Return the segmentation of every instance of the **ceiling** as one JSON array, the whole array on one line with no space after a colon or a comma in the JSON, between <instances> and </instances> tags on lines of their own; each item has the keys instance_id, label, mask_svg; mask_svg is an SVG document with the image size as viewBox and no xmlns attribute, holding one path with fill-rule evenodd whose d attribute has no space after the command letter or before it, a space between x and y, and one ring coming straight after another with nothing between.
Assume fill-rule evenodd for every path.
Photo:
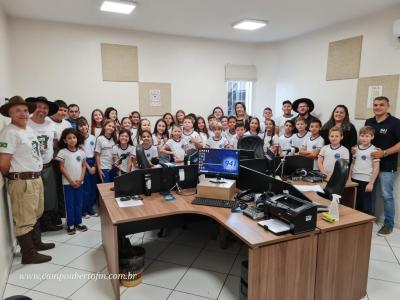
<instances>
[{"instance_id":1,"label":"ceiling","mask_svg":"<svg viewBox=\"0 0 400 300\"><path fill-rule=\"evenodd\" d=\"M98 25L107 27L137 30L177 35L227 40L246 42L268 42L286 39L365 15L399 4L400 0L137 0L137 7L133 13L128 16L102 12L98 10L103 0L0 0L7 15L28 18L82 24ZM231 25L235 22L244 18L252 18L270 21L268 26L253 32L246 32L234 30Z\"/></svg>"}]
</instances>

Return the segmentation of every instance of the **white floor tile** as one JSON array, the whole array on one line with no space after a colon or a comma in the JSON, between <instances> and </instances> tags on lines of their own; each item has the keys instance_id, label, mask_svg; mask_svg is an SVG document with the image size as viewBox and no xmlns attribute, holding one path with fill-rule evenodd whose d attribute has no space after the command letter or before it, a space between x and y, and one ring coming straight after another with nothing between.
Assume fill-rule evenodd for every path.
<instances>
[{"instance_id":1,"label":"white floor tile","mask_svg":"<svg viewBox=\"0 0 400 300\"><path fill-rule=\"evenodd\" d=\"M100 224L100 217L91 217L87 219L83 218L82 219L83 224L90 228L91 227L97 224Z\"/></svg>"},{"instance_id":2,"label":"white floor tile","mask_svg":"<svg viewBox=\"0 0 400 300\"><path fill-rule=\"evenodd\" d=\"M160 241L171 242L175 240L178 236L182 234L183 230L180 228L167 228L166 231L166 235L163 237L159 237Z\"/></svg>"},{"instance_id":3,"label":"white floor tile","mask_svg":"<svg viewBox=\"0 0 400 300\"><path fill-rule=\"evenodd\" d=\"M171 295L168 298L168 300L201 300L208 299L210 298L206 298L198 296L185 293L177 291L173 291Z\"/></svg>"},{"instance_id":4,"label":"white floor tile","mask_svg":"<svg viewBox=\"0 0 400 300\"><path fill-rule=\"evenodd\" d=\"M391 249L388 245L386 246L374 244L372 244L371 249L370 259L379 260L397 263L396 257L394 255Z\"/></svg>"},{"instance_id":5,"label":"white floor tile","mask_svg":"<svg viewBox=\"0 0 400 300\"><path fill-rule=\"evenodd\" d=\"M99 272L106 267L107 264L105 256L103 250L92 249L88 251L88 252L77 258L68 264L68 267L75 268L87 271L95 272Z\"/></svg>"},{"instance_id":6,"label":"white floor tile","mask_svg":"<svg viewBox=\"0 0 400 300\"><path fill-rule=\"evenodd\" d=\"M13 285L9 284L7 284L3 295L3 299L12 296L17 295L21 295L25 294L28 290L28 289Z\"/></svg>"},{"instance_id":7,"label":"white floor tile","mask_svg":"<svg viewBox=\"0 0 400 300\"><path fill-rule=\"evenodd\" d=\"M130 300L134 299L147 300L166 300L172 291L168 289L163 288L145 284L140 284L140 285L133 288L128 288L121 296L121 300Z\"/></svg>"},{"instance_id":8,"label":"white floor tile","mask_svg":"<svg viewBox=\"0 0 400 300\"><path fill-rule=\"evenodd\" d=\"M57 265L48 263L44 263L42 264L34 264L26 265L18 264L12 266L11 271L8 278L8 283L23 287L30 289L44 280L44 275L54 273L62 269L62 266ZM32 279L32 275L33 276L37 277Z\"/></svg>"},{"instance_id":9,"label":"white floor tile","mask_svg":"<svg viewBox=\"0 0 400 300\"><path fill-rule=\"evenodd\" d=\"M65 242L81 234L81 232L76 232L76 234L74 235L68 235L66 231L67 230L59 230L61 231L46 232L42 233L42 237L43 239L57 242Z\"/></svg>"},{"instance_id":10,"label":"white floor tile","mask_svg":"<svg viewBox=\"0 0 400 300\"><path fill-rule=\"evenodd\" d=\"M185 273L187 269L186 267L164 262L158 261L154 261L147 269L143 274L143 282L149 284L161 287L171 289L173 290Z\"/></svg>"},{"instance_id":11,"label":"white floor tile","mask_svg":"<svg viewBox=\"0 0 400 300\"><path fill-rule=\"evenodd\" d=\"M399 299L400 291L400 284L396 283L387 282L379 280L369 279L368 282L367 292L369 300L397 300Z\"/></svg>"},{"instance_id":12,"label":"white floor tile","mask_svg":"<svg viewBox=\"0 0 400 300\"><path fill-rule=\"evenodd\" d=\"M220 294L218 298L218 300L235 300L239 299L240 287L240 277L230 275L227 279Z\"/></svg>"},{"instance_id":13,"label":"white floor tile","mask_svg":"<svg viewBox=\"0 0 400 300\"><path fill-rule=\"evenodd\" d=\"M247 259L247 257L238 255L236 258L232 268L230 272L231 275L240 276L241 276L242 265L242 261L246 259Z\"/></svg>"},{"instance_id":14,"label":"white floor tile","mask_svg":"<svg viewBox=\"0 0 400 300\"><path fill-rule=\"evenodd\" d=\"M168 247L169 243L167 242L163 242L158 239L143 239L143 244L142 245L142 240L142 239L140 238L136 239L130 240L133 245L143 246L146 250L146 252L145 257L152 258L152 259L156 258Z\"/></svg>"},{"instance_id":15,"label":"white floor tile","mask_svg":"<svg viewBox=\"0 0 400 300\"><path fill-rule=\"evenodd\" d=\"M100 222L96 224L89 227L91 230L94 230L102 232L101 231L101 223Z\"/></svg>"},{"instance_id":16,"label":"white floor tile","mask_svg":"<svg viewBox=\"0 0 400 300\"><path fill-rule=\"evenodd\" d=\"M392 263L381 261L374 260L370 260L369 271L369 278L388 281L400 283L400 265L397 263Z\"/></svg>"},{"instance_id":17,"label":"white floor tile","mask_svg":"<svg viewBox=\"0 0 400 300\"><path fill-rule=\"evenodd\" d=\"M388 243L386 239L385 238L385 237L378 236L376 233L372 232L372 241L371 239L372 244L381 245L386 245L384 246L388 245Z\"/></svg>"},{"instance_id":18,"label":"white floor tile","mask_svg":"<svg viewBox=\"0 0 400 300\"><path fill-rule=\"evenodd\" d=\"M187 266L191 265L202 249L188 246L181 244L171 244L165 251L161 253L161 254L157 259L159 260Z\"/></svg>"},{"instance_id":19,"label":"white floor tile","mask_svg":"<svg viewBox=\"0 0 400 300\"><path fill-rule=\"evenodd\" d=\"M43 293L32 290L31 290L24 295L27 296L35 300L37 299L44 300L60 300L65 299L56 296Z\"/></svg>"},{"instance_id":20,"label":"white floor tile","mask_svg":"<svg viewBox=\"0 0 400 300\"><path fill-rule=\"evenodd\" d=\"M205 234L199 234L188 230L184 230L174 241L175 243L184 244L189 246L200 247L204 247L205 245L208 241L208 236Z\"/></svg>"},{"instance_id":21,"label":"white floor tile","mask_svg":"<svg viewBox=\"0 0 400 300\"><path fill-rule=\"evenodd\" d=\"M73 294L68 298L74 300L91 299L102 300L114 300L115 298L112 285L110 280L102 279L97 280L90 280ZM126 287L121 287L121 292L125 291Z\"/></svg>"},{"instance_id":22,"label":"white floor tile","mask_svg":"<svg viewBox=\"0 0 400 300\"><path fill-rule=\"evenodd\" d=\"M199 256L194 263L193 267L201 269L205 269L213 271L228 274L235 260L236 255L225 253L210 251L203 250Z\"/></svg>"},{"instance_id":23,"label":"white floor tile","mask_svg":"<svg viewBox=\"0 0 400 300\"><path fill-rule=\"evenodd\" d=\"M396 255L398 261L400 262L400 248L398 247L392 247L392 249L395 254L395 257Z\"/></svg>"},{"instance_id":24,"label":"white floor tile","mask_svg":"<svg viewBox=\"0 0 400 300\"><path fill-rule=\"evenodd\" d=\"M396 230L391 234L386 237L386 239L391 246L398 247L400 248L400 233Z\"/></svg>"},{"instance_id":25,"label":"white floor tile","mask_svg":"<svg viewBox=\"0 0 400 300\"><path fill-rule=\"evenodd\" d=\"M88 280L87 275L91 273L89 272L65 267L56 274L61 277L47 280L42 282L33 289L33 290L57 296L64 298L67 298L75 292L85 284ZM74 279L67 278L69 277Z\"/></svg>"},{"instance_id":26,"label":"white floor tile","mask_svg":"<svg viewBox=\"0 0 400 300\"><path fill-rule=\"evenodd\" d=\"M375 232L379 231L379 230L381 227L383 225L375 222L373 224L373 230L372 228L373 232Z\"/></svg>"},{"instance_id":27,"label":"white floor tile","mask_svg":"<svg viewBox=\"0 0 400 300\"><path fill-rule=\"evenodd\" d=\"M217 298L222 288L225 279L227 275L206 270L192 268L188 270L188 271L179 283L176 290L192 294L215 299Z\"/></svg>"},{"instance_id":28,"label":"white floor tile","mask_svg":"<svg viewBox=\"0 0 400 300\"><path fill-rule=\"evenodd\" d=\"M90 250L90 248L72 245L67 244L63 243L56 243L56 247L52 249L46 251L42 251L41 253L52 256L52 258L51 263L52 263L64 266L66 265L72 261L86 252Z\"/></svg>"},{"instance_id":29,"label":"white floor tile","mask_svg":"<svg viewBox=\"0 0 400 300\"><path fill-rule=\"evenodd\" d=\"M228 242L228 246L226 249L222 249L220 246L220 244L219 240L209 240L206 245L205 250L216 251L224 253L236 254L235 255L239 252L242 244L236 241L230 241Z\"/></svg>"},{"instance_id":30,"label":"white floor tile","mask_svg":"<svg viewBox=\"0 0 400 300\"><path fill-rule=\"evenodd\" d=\"M101 241L101 232L89 229L88 231L84 232L82 232L66 242L67 244L71 244L81 246L90 247L94 247L100 243Z\"/></svg>"}]
</instances>

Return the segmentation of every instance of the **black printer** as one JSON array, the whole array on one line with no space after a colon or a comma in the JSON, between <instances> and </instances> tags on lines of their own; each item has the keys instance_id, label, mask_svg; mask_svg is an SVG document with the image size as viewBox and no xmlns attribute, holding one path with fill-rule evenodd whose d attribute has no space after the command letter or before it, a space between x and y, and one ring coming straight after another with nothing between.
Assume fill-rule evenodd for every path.
<instances>
[{"instance_id":1,"label":"black printer","mask_svg":"<svg viewBox=\"0 0 400 300\"><path fill-rule=\"evenodd\" d=\"M289 225L291 233L296 234L314 230L316 228L317 214L317 206L310 202L288 194L280 194L270 197L266 197L264 211L265 209L265 215L267 219L272 218L280 219Z\"/></svg>"}]
</instances>

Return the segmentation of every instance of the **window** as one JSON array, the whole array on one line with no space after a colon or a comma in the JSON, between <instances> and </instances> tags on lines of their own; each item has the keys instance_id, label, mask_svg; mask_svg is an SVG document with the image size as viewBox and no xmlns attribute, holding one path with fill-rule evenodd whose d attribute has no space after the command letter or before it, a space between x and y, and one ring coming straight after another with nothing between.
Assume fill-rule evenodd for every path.
<instances>
[{"instance_id":1,"label":"window","mask_svg":"<svg viewBox=\"0 0 400 300\"><path fill-rule=\"evenodd\" d=\"M228 116L236 114L234 109L235 103L240 102L244 102L246 106L246 110L249 115L251 114L252 93L253 81L227 81L228 103Z\"/></svg>"}]
</instances>

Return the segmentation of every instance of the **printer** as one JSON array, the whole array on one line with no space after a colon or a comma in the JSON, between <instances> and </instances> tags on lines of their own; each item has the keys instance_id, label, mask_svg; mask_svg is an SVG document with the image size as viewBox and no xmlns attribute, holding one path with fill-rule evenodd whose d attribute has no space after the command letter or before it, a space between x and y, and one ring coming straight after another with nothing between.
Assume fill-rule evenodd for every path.
<instances>
[{"instance_id":1,"label":"printer","mask_svg":"<svg viewBox=\"0 0 400 300\"><path fill-rule=\"evenodd\" d=\"M270 197L266 197L264 201L264 209L266 218L275 218L285 222L290 226L290 233L297 234L313 230L316 228L317 216L317 206L310 202L288 194L281 194Z\"/></svg>"}]
</instances>

